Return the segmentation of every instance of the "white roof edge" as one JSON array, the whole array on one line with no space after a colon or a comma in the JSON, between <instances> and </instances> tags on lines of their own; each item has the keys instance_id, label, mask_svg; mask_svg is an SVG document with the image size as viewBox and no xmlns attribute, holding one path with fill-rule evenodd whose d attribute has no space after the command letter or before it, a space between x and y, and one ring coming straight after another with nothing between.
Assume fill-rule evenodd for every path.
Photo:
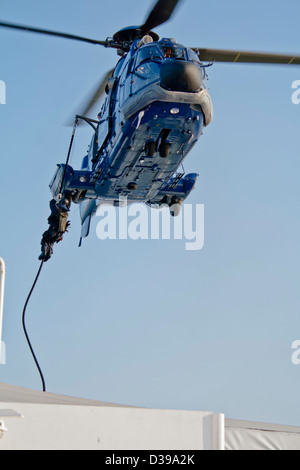
<instances>
[{"instance_id":1,"label":"white roof edge","mask_svg":"<svg viewBox=\"0 0 300 470\"><path fill-rule=\"evenodd\" d=\"M230 428L236 428L254 430L274 432L293 433L300 434L300 427L284 425L281 425L265 423L247 421L230 419L225 419L225 427Z\"/></svg>"},{"instance_id":2,"label":"white roof edge","mask_svg":"<svg viewBox=\"0 0 300 470\"><path fill-rule=\"evenodd\" d=\"M18 403L26 404L65 405L82 406L105 407L133 408L131 406L127 405L114 404L95 400L91 400L77 397L73 397L51 393L32 390L18 386L0 383L0 408L2 408L1 404Z\"/></svg>"},{"instance_id":3,"label":"white roof edge","mask_svg":"<svg viewBox=\"0 0 300 470\"><path fill-rule=\"evenodd\" d=\"M18 386L0 383L0 411L7 404L34 404L55 405L78 406L102 407L111 408L141 408L128 405L117 404L69 396L33 390ZM234 428L275 432L279 432L300 434L300 427L284 425L280 425L225 418L225 428Z\"/></svg>"}]
</instances>

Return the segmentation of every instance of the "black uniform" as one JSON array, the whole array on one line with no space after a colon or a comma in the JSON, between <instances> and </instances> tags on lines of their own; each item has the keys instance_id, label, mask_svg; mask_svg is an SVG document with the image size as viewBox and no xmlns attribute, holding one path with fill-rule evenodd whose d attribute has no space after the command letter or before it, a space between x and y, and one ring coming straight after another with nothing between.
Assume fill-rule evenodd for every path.
<instances>
[{"instance_id":1,"label":"black uniform","mask_svg":"<svg viewBox=\"0 0 300 470\"><path fill-rule=\"evenodd\" d=\"M53 245L62 241L63 235L67 230L70 224L68 221L69 203L57 204L55 200L50 201L51 216L48 218L49 228L44 234L41 242L42 250L39 260L47 262L51 257L53 253Z\"/></svg>"}]
</instances>

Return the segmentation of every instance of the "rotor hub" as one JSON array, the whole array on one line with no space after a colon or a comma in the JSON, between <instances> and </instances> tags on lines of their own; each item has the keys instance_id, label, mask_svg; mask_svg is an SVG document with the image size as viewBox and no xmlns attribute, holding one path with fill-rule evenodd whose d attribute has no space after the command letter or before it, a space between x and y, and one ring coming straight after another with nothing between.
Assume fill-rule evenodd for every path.
<instances>
[{"instance_id":1,"label":"rotor hub","mask_svg":"<svg viewBox=\"0 0 300 470\"><path fill-rule=\"evenodd\" d=\"M127 43L131 44L134 40L142 39L144 35L140 27L136 26L132 26L130 27L124 28L116 33L114 34L113 39L115 42L120 44ZM159 41L159 37L155 32L151 31L147 34L152 37L153 41Z\"/></svg>"}]
</instances>

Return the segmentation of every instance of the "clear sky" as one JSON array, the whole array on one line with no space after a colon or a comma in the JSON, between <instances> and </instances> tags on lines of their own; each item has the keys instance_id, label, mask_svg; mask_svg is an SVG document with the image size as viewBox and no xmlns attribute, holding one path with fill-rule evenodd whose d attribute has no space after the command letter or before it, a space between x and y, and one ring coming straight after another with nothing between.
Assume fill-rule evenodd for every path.
<instances>
[{"instance_id":1,"label":"clear sky","mask_svg":"<svg viewBox=\"0 0 300 470\"><path fill-rule=\"evenodd\" d=\"M300 79L300 67L225 65L217 64L209 70L209 85L216 117L184 164L186 171L200 173L198 185L188 202L205 204L205 247L199 252L186 252L181 241L100 241L96 235L96 219L93 224L90 238L78 249L80 230L78 208L72 210L72 229L44 269L28 310L28 329L46 379L48 391L106 401L152 408L183 409L222 412L228 417L300 426L300 366L292 365L292 342L300 339L299 264L299 178L300 166L299 143L300 107L292 104L292 82ZM7 105L0 105L1 138L0 207L1 218L0 253L7 263L7 278L3 337L7 350L7 364L0 366L0 381L40 390L40 381L24 337L21 324L22 308L37 271L41 234L46 229L50 195L48 186L58 163L65 162L71 130L63 125L104 73L115 65L117 58L114 51L75 42L0 29L0 79L7 85ZM296 0L254 0L250 3L233 0L186 0L172 21L156 30L163 37L174 37L181 43L191 46L291 53L300 54L299 37L300 3ZM125 26L143 23L152 2L85 0L0 0L2 20L103 39ZM72 164L78 168L91 138L90 129L84 128L78 132Z\"/></svg>"}]
</instances>

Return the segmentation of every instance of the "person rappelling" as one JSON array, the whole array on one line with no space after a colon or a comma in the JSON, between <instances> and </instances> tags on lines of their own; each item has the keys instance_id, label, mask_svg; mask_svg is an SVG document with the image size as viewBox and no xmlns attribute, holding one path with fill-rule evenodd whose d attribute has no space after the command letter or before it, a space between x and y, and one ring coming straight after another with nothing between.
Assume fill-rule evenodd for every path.
<instances>
[{"instance_id":1,"label":"person rappelling","mask_svg":"<svg viewBox=\"0 0 300 470\"><path fill-rule=\"evenodd\" d=\"M64 233L68 232L68 228L70 227L70 223L68 220L68 214L70 210L71 202L71 198L65 197L58 204L54 198L50 202L51 215L48 219L49 227L47 231L43 233L41 244L41 253L38 259L41 261L47 262L51 258L53 254L53 247L55 243L58 243L63 240Z\"/></svg>"}]
</instances>

